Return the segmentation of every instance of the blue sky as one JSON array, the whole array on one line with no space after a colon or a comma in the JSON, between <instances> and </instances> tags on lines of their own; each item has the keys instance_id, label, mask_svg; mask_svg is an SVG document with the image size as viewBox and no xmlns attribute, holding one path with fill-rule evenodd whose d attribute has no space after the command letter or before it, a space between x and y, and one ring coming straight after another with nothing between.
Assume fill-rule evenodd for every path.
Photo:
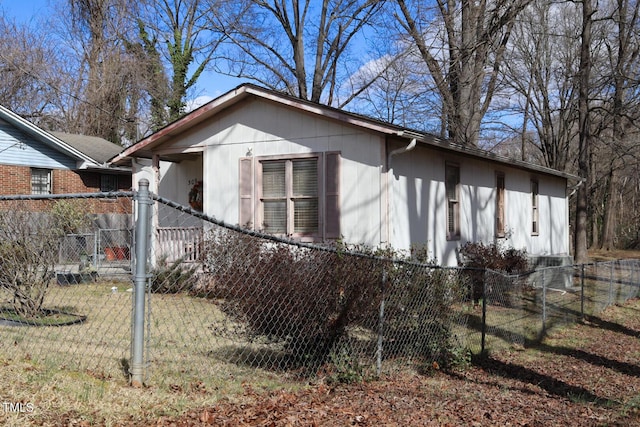
<instances>
[{"instance_id":1,"label":"blue sky","mask_svg":"<svg viewBox=\"0 0 640 427\"><path fill-rule=\"evenodd\" d=\"M6 13L7 17L14 18L19 21L28 23L33 16L41 16L47 13L48 9L49 0L0 0L0 6Z\"/></svg>"},{"instance_id":2,"label":"blue sky","mask_svg":"<svg viewBox=\"0 0 640 427\"><path fill-rule=\"evenodd\" d=\"M8 19L16 19L16 21L28 24L33 20L36 21L50 13L51 13L51 5L61 2L65 2L67 0L0 0L0 9ZM198 82L198 86L193 92L194 96L196 97L194 101L197 106L230 90L242 83L242 80L237 79L213 73L203 73Z\"/></svg>"}]
</instances>

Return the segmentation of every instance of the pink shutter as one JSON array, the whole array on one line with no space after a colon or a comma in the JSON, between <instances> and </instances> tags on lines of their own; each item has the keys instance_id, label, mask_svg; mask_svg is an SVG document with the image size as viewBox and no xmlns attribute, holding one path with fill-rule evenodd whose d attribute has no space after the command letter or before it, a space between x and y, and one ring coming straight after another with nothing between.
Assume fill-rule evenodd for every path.
<instances>
[{"instance_id":1,"label":"pink shutter","mask_svg":"<svg viewBox=\"0 0 640 427\"><path fill-rule=\"evenodd\" d=\"M247 157L245 158L241 158L239 162L239 226L252 229L254 225L253 212L253 157Z\"/></svg>"},{"instance_id":2,"label":"pink shutter","mask_svg":"<svg viewBox=\"0 0 640 427\"><path fill-rule=\"evenodd\" d=\"M340 198L339 194L340 182L340 153L334 152L332 153L326 153L325 160L325 238L330 239L335 239L340 238Z\"/></svg>"}]
</instances>

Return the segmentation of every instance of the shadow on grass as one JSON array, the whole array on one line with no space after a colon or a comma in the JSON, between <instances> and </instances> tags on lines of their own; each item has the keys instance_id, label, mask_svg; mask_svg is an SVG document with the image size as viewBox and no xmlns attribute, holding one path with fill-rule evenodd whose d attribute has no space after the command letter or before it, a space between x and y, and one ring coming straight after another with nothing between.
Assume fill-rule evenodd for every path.
<instances>
[{"instance_id":1,"label":"shadow on grass","mask_svg":"<svg viewBox=\"0 0 640 427\"><path fill-rule=\"evenodd\" d=\"M640 377L640 366L593 354L582 350L569 347L559 346L552 346L544 343L543 339L532 339L519 335L526 348L534 348L544 352L569 357L589 363L593 365L600 366L617 371L623 374ZM615 333L619 333L635 337L640 338L640 333L624 326L609 322L596 318L592 318L589 322L591 327L610 330ZM496 337L513 339L514 333L497 327L491 327L491 333Z\"/></svg>"},{"instance_id":2,"label":"shadow on grass","mask_svg":"<svg viewBox=\"0 0 640 427\"><path fill-rule=\"evenodd\" d=\"M295 358L289 353L278 349L260 348L254 348L243 346L237 346L229 345L215 350L209 351L206 356L213 358L240 366L276 371L286 371L299 369L304 366L299 359Z\"/></svg>"},{"instance_id":3,"label":"shadow on grass","mask_svg":"<svg viewBox=\"0 0 640 427\"><path fill-rule=\"evenodd\" d=\"M541 388L551 395L588 402L603 406L610 406L614 403L610 400L602 398L588 390L582 387L574 386L551 376L540 373L524 366L498 360L485 355L481 355L473 358L472 363L486 372L492 375L508 379L512 379L534 385ZM496 385L504 388L504 384L494 381L487 381L487 385ZM520 390L530 394L536 393L525 388L515 387ZM458 376L452 372L451 376Z\"/></svg>"},{"instance_id":4,"label":"shadow on grass","mask_svg":"<svg viewBox=\"0 0 640 427\"><path fill-rule=\"evenodd\" d=\"M623 325L605 320L598 317L592 316L585 316L583 324L590 327L600 329L604 329L612 332L619 333L632 337L636 338L640 338L640 331L633 329L627 327Z\"/></svg>"}]
</instances>

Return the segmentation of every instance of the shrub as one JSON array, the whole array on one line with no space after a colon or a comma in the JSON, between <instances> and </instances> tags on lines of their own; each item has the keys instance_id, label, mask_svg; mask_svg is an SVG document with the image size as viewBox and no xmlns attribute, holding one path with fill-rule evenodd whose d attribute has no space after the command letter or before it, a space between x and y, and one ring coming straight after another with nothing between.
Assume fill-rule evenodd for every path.
<instances>
[{"instance_id":1,"label":"shrub","mask_svg":"<svg viewBox=\"0 0 640 427\"><path fill-rule=\"evenodd\" d=\"M151 292L171 294L192 290L197 281L197 266L187 266L182 258L176 260L172 263L168 263L166 255L159 260L157 265L151 271Z\"/></svg>"},{"instance_id":2,"label":"shrub","mask_svg":"<svg viewBox=\"0 0 640 427\"><path fill-rule=\"evenodd\" d=\"M484 279L484 270L489 269L506 273L507 274L518 274L528 271L528 261L526 251L513 248L508 248L504 249L495 243L489 244L467 242L459 250L461 257L461 265L470 269L468 273L471 277L472 292L474 301L477 302L483 297Z\"/></svg>"},{"instance_id":3,"label":"shrub","mask_svg":"<svg viewBox=\"0 0 640 427\"><path fill-rule=\"evenodd\" d=\"M16 205L5 211L0 211L0 288L5 290L12 294L11 303L16 314L25 318L37 318L44 314L43 303L53 275L58 254L59 243L63 231L57 227L50 215L25 211L24 206Z\"/></svg>"},{"instance_id":4,"label":"shrub","mask_svg":"<svg viewBox=\"0 0 640 427\"><path fill-rule=\"evenodd\" d=\"M358 257L350 255L343 251L338 252L314 250L272 242L230 231L219 230L210 233L205 240L202 251L206 273L209 277L209 284L206 290L199 290L199 294L220 300L221 309L234 319L246 324L251 335L265 337L278 342L282 342L295 358L294 362L309 367L316 367L327 361L337 342L345 335L347 326L375 315L381 297L380 288L382 268L369 257Z\"/></svg>"},{"instance_id":5,"label":"shrub","mask_svg":"<svg viewBox=\"0 0 640 427\"><path fill-rule=\"evenodd\" d=\"M450 269L443 269L422 264L408 263L395 263L391 271L385 304L385 336L390 337L386 352L394 356L417 358L428 365L434 363L439 366L448 367L457 363L454 359L460 345L455 338L452 327L463 319L458 302L464 301L468 293L468 288L465 281L461 280L457 271Z\"/></svg>"},{"instance_id":6,"label":"shrub","mask_svg":"<svg viewBox=\"0 0 640 427\"><path fill-rule=\"evenodd\" d=\"M334 365L333 370L341 376L357 377L361 369L356 355L345 355L345 349L354 349L361 345L375 346L381 324L384 337L384 357L416 357L446 366L457 345L451 326L460 314L453 303L464 300L459 294L468 292L456 273L424 264L426 251L416 250L402 256L390 248L374 249L360 246L348 247L339 242L330 250L311 249L271 241L227 230L217 229L206 234L201 251L207 283L196 290L198 295L216 300L222 310L242 327L231 332L240 331L252 338L281 343L293 359L288 360L295 365L315 369L326 363ZM367 336L372 333L375 338L355 338L349 331L358 331ZM380 309L383 298L385 306L382 319Z\"/></svg>"},{"instance_id":7,"label":"shrub","mask_svg":"<svg viewBox=\"0 0 640 427\"><path fill-rule=\"evenodd\" d=\"M62 234L72 234L81 232L91 226L91 220L87 213L88 209L83 200L80 199L76 200L57 200L53 205L51 212L53 216L55 226Z\"/></svg>"}]
</instances>

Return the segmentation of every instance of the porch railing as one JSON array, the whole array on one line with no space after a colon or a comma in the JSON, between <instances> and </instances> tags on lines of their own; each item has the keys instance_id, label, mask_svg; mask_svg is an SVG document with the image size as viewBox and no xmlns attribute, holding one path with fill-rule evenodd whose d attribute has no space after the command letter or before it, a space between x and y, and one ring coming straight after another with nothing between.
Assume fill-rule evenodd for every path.
<instances>
[{"instance_id":1,"label":"porch railing","mask_svg":"<svg viewBox=\"0 0 640 427\"><path fill-rule=\"evenodd\" d=\"M158 237L159 254L163 257L165 257L167 262L173 262L180 259L185 262L194 262L198 260L202 240L203 230L201 227L160 227L157 229Z\"/></svg>"}]
</instances>

